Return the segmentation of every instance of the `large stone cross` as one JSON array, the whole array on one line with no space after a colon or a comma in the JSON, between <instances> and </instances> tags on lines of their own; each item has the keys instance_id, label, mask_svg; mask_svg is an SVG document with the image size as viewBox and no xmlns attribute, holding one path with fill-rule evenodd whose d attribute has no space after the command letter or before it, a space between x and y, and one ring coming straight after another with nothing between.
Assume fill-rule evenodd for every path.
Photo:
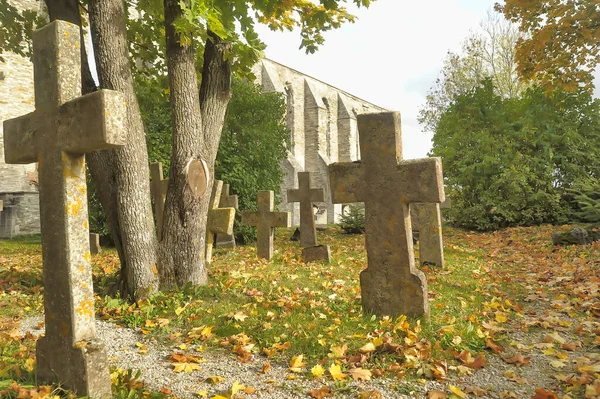
<instances>
[{"instance_id":1,"label":"large stone cross","mask_svg":"<svg viewBox=\"0 0 600 399\"><path fill-rule=\"evenodd\" d=\"M81 97L80 36L78 26L61 21L56 21L33 33L34 54L35 112L4 122L4 140L6 164L39 162L39 184L42 242L45 324L45 336L37 342L37 383L57 382L91 398L111 398L110 378L104 346L95 339L95 319L87 206L85 164L85 153L126 144L124 124L126 112L125 102L118 92L103 90Z\"/></svg>"},{"instance_id":2,"label":"large stone cross","mask_svg":"<svg viewBox=\"0 0 600 399\"><path fill-rule=\"evenodd\" d=\"M215 234L219 234L232 235L235 216L235 208L231 207L219 207L223 183L221 180L215 180L209 204L208 217L207 215L206 238L205 257L207 264L210 264L212 259L212 251Z\"/></svg>"},{"instance_id":3,"label":"large stone cross","mask_svg":"<svg viewBox=\"0 0 600 399\"><path fill-rule=\"evenodd\" d=\"M163 176L162 163L158 162L150 164L151 182L151 193L154 203L156 218L156 227L157 235L159 242L162 238L162 233L165 201L169 182L169 179L164 179Z\"/></svg>"},{"instance_id":4,"label":"large stone cross","mask_svg":"<svg viewBox=\"0 0 600 399\"><path fill-rule=\"evenodd\" d=\"M302 247L317 246L316 230L312 202L324 202L324 192L323 188L311 188L310 179L310 172L298 172L299 189L288 189L287 194L287 199L288 203L300 202L300 239Z\"/></svg>"},{"instance_id":5,"label":"large stone cross","mask_svg":"<svg viewBox=\"0 0 600 399\"><path fill-rule=\"evenodd\" d=\"M274 227L289 227L290 223L290 214L287 212L274 212L274 191L259 191L258 196L258 211L242 211L242 225L257 226L257 255L268 260L272 259L273 251Z\"/></svg>"},{"instance_id":6,"label":"large stone cross","mask_svg":"<svg viewBox=\"0 0 600 399\"><path fill-rule=\"evenodd\" d=\"M224 183L222 188L220 200L219 207L224 208L230 208L239 209L238 195L229 195L230 188L229 184ZM215 242L215 247L228 248L235 248L236 244L235 242L235 238L233 234L217 234Z\"/></svg>"},{"instance_id":7,"label":"large stone cross","mask_svg":"<svg viewBox=\"0 0 600 399\"><path fill-rule=\"evenodd\" d=\"M338 163L330 165L330 180L333 203L365 202L366 244L369 267L360 274L363 309L378 315L397 315L419 316L428 314L427 283L424 274L415 267L409 208L411 202L440 203L445 199L442 181L442 165L439 157L414 160L402 160L400 113L386 113L359 115L358 119L359 135L362 161L355 163Z\"/></svg>"}]
</instances>

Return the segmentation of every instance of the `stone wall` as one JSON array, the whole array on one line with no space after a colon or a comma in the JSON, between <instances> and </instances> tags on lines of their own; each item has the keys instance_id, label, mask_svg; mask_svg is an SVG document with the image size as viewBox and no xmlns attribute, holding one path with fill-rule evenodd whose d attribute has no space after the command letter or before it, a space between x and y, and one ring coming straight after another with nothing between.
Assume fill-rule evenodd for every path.
<instances>
[{"instance_id":1,"label":"stone wall","mask_svg":"<svg viewBox=\"0 0 600 399\"><path fill-rule=\"evenodd\" d=\"M325 191L325 203L318 204L317 223L321 224L337 222L342 209L341 205L331 203L331 195L329 187L328 165L334 162L348 162L357 161L360 157L356 116L363 113L381 112L386 110L309 76L268 59L264 59L253 68L258 82L265 92L277 91L285 94L287 109L286 119L290 134L290 147L287 159L282 166L285 175L282 185L280 210L292 212L292 221L296 226L299 222L298 206L287 204L286 192L288 188L297 188L297 171L311 171L311 182L314 187L323 187Z\"/></svg>"},{"instance_id":2,"label":"stone wall","mask_svg":"<svg viewBox=\"0 0 600 399\"><path fill-rule=\"evenodd\" d=\"M1 54L6 61L0 63L0 193L18 193L22 198L18 203L15 215L19 234L39 233L39 207L37 189L37 169L36 164L20 165L9 165L4 162L4 146L2 121L32 112L34 107L33 67L30 60L12 53ZM40 0L9 0L9 3L22 9L40 10Z\"/></svg>"}]
</instances>

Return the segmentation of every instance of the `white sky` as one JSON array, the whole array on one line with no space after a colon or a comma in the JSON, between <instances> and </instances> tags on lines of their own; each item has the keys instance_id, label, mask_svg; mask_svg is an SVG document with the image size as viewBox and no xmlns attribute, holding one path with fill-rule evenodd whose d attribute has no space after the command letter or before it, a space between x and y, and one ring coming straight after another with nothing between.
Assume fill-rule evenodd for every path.
<instances>
[{"instance_id":1,"label":"white sky","mask_svg":"<svg viewBox=\"0 0 600 399\"><path fill-rule=\"evenodd\" d=\"M340 29L325 34L326 42L316 54L308 55L299 49L300 37L298 33L271 32L267 28L259 27L259 34L267 45L266 53L267 57L319 79L379 106L402 112L403 154L405 159L425 157L431 146L432 133L424 133L417 121L418 109L424 103L427 91L434 83L448 50L457 51L471 29L476 29L497 0L377 0L367 9L348 8L360 19L353 24L344 25Z\"/></svg>"}]
</instances>

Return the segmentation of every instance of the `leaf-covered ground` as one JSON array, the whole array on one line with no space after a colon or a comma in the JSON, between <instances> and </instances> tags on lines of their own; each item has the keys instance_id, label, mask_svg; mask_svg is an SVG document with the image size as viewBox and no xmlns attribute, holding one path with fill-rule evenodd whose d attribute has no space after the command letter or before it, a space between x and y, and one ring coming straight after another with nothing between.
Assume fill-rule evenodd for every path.
<instances>
[{"instance_id":1,"label":"leaf-covered ground","mask_svg":"<svg viewBox=\"0 0 600 399\"><path fill-rule=\"evenodd\" d=\"M358 275L366 266L363 236L348 236L331 227L319 239L332 247L332 264L302 264L298 244L288 240L291 230L279 230L276 241L277 252L271 263L257 258L254 247L241 247L229 252L218 250L214 259L209 285L156 295L148 301L130 304L114 296L119 263L115 252L108 250L93 258L98 318L139 331L141 338L135 350L143 355L154 350L151 344L166 350L163 360L173 372L194 376L201 373L203 357L216 353L240 363L261 362L256 379L268 377L271 368L284 369L286 381L306 381L306 389L299 395L313 398L337 397L381 398L376 382L386 390L414 397L439 398L487 397L494 398L600 398L600 242L588 246L552 247L550 238L552 227L515 228L488 234L471 233L447 228L444 235L447 265L444 270L424 268L429 284L431 317L419 320L379 318L361 313ZM22 333L21 323L42 313L41 248L37 237L0 242L0 397L28 399L70 394L57 387L36 387L34 377L36 336ZM150 389L135 372L114 369L112 377L116 397L171 397L175 394L168 386ZM204 381L210 386L193 392L198 397L259 397L261 392L250 384L242 385L235 379L212 374ZM284 385L285 381L272 381L273 386Z\"/></svg>"}]
</instances>

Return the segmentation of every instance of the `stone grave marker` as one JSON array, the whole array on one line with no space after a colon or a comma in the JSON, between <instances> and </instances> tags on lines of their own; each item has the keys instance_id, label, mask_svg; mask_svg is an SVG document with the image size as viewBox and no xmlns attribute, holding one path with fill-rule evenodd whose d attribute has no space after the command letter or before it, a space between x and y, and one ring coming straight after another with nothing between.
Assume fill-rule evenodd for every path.
<instances>
[{"instance_id":1,"label":"stone grave marker","mask_svg":"<svg viewBox=\"0 0 600 399\"><path fill-rule=\"evenodd\" d=\"M410 216L409 211L411 202L440 203L445 200L442 179L442 165L439 157L414 160L402 160L400 114L393 112L358 115L359 135L362 161L353 163L334 163L329 169L333 203L344 203L365 202L366 247L369 267L361 272L360 278L363 309L381 316L385 315L396 316L403 314L409 316L428 315L427 283L424 274L415 268Z\"/></svg>"},{"instance_id":2,"label":"stone grave marker","mask_svg":"<svg viewBox=\"0 0 600 399\"><path fill-rule=\"evenodd\" d=\"M205 251L206 259L206 263L210 265L212 258L212 251L215 234L222 234L231 236L233 233L233 228L235 216L235 208L231 207L220 208L219 205L223 184L223 182L219 180L215 180L213 186L209 207L207 219L206 234L206 246Z\"/></svg>"},{"instance_id":3,"label":"stone grave marker","mask_svg":"<svg viewBox=\"0 0 600 399\"><path fill-rule=\"evenodd\" d=\"M167 190L168 188L169 180L163 178L162 163L158 162L150 164L151 182L151 194L153 199L155 211L157 236L159 241L162 239L162 230L164 215L164 208Z\"/></svg>"},{"instance_id":4,"label":"stone grave marker","mask_svg":"<svg viewBox=\"0 0 600 399\"><path fill-rule=\"evenodd\" d=\"M90 252L92 255L96 255L100 253L101 251L100 241L100 237L98 233L90 233L89 236L90 248Z\"/></svg>"},{"instance_id":5,"label":"stone grave marker","mask_svg":"<svg viewBox=\"0 0 600 399\"><path fill-rule=\"evenodd\" d=\"M290 216L289 212L274 212L274 191L259 191L258 196L258 211L242 211L242 224L248 226L253 226L257 227L257 255L268 260L272 259L273 251L274 227L290 227Z\"/></svg>"},{"instance_id":6,"label":"stone grave marker","mask_svg":"<svg viewBox=\"0 0 600 399\"><path fill-rule=\"evenodd\" d=\"M324 192L323 188L311 188L310 176L310 172L298 172L299 189L289 189L287 192L287 199L288 203L300 202L300 243L302 247L305 247L302 252L302 257L305 263L313 261L322 260L328 262L330 261L330 251L328 246L319 246L317 241L315 217L313 209L313 202L324 202Z\"/></svg>"},{"instance_id":7,"label":"stone grave marker","mask_svg":"<svg viewBox=\"0 0 600 399\"><path fill-rule=\"evenodd\" d=\"M39 181L43 266L45 325L45 336L37 341L37 384L59 382L64 386L93 399L112 397L109 372L104 345L95 338L95 318L89 243L89 234L84 153L125 145L124 124L127 106L119 92L103 90L81 97L80 39L79 26L56 20L33 34L34 56L35 112L4 122L4 140L6 164L39 162Z\"/></svg>"},{"instance_id":8,"label":"stone grave marker","mask_svg":"<svg viewBox=\"0 0 600 399\"><path fill-rule=\"evenodd\" d=\"M419 260L422 267L428 265L444 268L443 240L442 235L442 222L441 217L440 204L434 203L416 203L411 205L415 207L415 211L418 216L419 224Z\"/></svg>"},{"instance_id":9,"label":"stone grave marker","mask_svg":"<svg viewBox=\"0 0 600 399\"><path fill-rule=\"evenodd\" d=\"M230 188L229 184L224 183L222 188L220 200L219 205L220 208L233 208L237 211L239 209L238 196L229 194ZM221 248L235 248L236 246L235 238L233 234L217 234L216 237L215 246Z\"/></svg>"}]
</instances>

